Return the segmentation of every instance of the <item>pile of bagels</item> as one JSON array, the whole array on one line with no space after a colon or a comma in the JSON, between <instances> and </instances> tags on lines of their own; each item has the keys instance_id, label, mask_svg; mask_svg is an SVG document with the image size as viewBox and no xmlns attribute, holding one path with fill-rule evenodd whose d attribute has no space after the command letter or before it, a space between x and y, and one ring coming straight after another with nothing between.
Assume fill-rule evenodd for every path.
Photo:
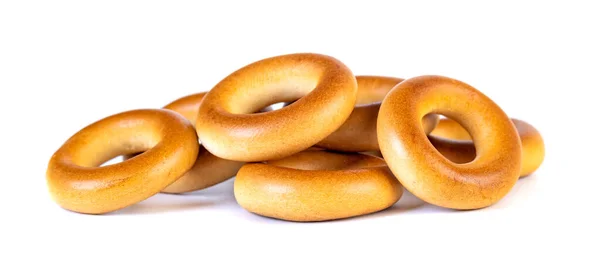
<instances>
[{"instance_id":1,"label":"pile of bagels","mask_svg":"<svg viewBox=\"0 0 600 278\"><path fill-rule=\"evenodd\" d=\"M506 196L520 179L536 171L544 159L545 149L542 137L534 127L523 121L511 118L493 101L475 88L461 81L442 76L420 76L407 79L383 76L355 76L345 64L333 57L314 53L297 53L266 58L247 65L228 75L208 91L183 97L161 108L132 110L109 116L88 125L70 137L54 152L48 164L46 176L50 196L62 209L87 214L105 214L133 205L159 193L178 194L206 189L234 177L234 198L243 209L262 216L291 221L325 221L359 216L383 211L399 201L405 189L426 203L453 210L471 210L491 206ZM125 157L121 162L105 165L107 161L120 156ZM275 103L284 103L280 109L268 109Z\"/></svg>"}]
</instances>

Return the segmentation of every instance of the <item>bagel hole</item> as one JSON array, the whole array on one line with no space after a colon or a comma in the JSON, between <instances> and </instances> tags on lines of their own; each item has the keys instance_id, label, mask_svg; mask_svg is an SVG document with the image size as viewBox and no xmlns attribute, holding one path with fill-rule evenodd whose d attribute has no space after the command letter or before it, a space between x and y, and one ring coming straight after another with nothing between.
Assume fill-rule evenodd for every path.
<instances>
[{"instance_id":1,"label":"bagel hole","mask_svg":"<svg viewBox=\"0 0 600 278\"><path fill-rule=\"evenodd\" d=\"M272 104L265 107L254 113L262 113L269 112L273 111L278 110L294 102L279 102Z\"/></svg>"},{"instance_id":2,"label":"bagel hole","mask_svg":"<svg viewBox=\"0 0 600 278\"><path fill-rule=\"evenodd\" d=\"M436 127L428 136L430 142L437 151L449 160L458 164L463 164L471 162L476 158L477 151L469 133L467 129L457 121L445 115L437 114L440 118Z\"/></svg>"},{"instance_id":3,"label":"bagel hole","mask_svg":"<svg viewBox=\"0 0 600 278\"><path fill-rule=\"evenodd\" d=\"M137 151L133 153L120 153L117 155L108 159L100 164L98 167L103 167L107 166L121 163L133 158L139 155L144 153L144 151Z\"/></svg>"},{"instance_id":4,"label":"bagel hole","mask_svg":"<svg viewBox=\"0 0 600 278\"><path fill-rule=\"evenodd\" d=\"M230 94L228 104L226 108L227 111L234 114L250 114L258 112L265 108L278 103L286 103L293 102L311 93L318 85L319 79L314 77L315 67L309 64L298 64L291 67L285 68L278 71L267 71L262 74L253 77L251 82L241 84L237 84L236 90Z\"/></svg>"},{"instance_id":5,"label":"bagel hole","mask_svg":"<svg viewBox=\"0 0 600 278\"><path fill-rule=\"evenodd\" d=\"M125 154L121 154L116 156L101 164L99 167L102 167L120 163L128 160L145 152L142 152L144 151L140 152L137 152Z\"/></svg>"},{"instance_id":6,"label":"bagel hole","mask_svg":"<svg viewBox=\"0 0 600 278\"><path fill-rule=\"evenodd\" d=\"M462 125L457 121L451 118L441 114L437 114L439 117L439 121L436 127L430 134L443 138L454 140L463 141L472 141L471 136L468 130Z\"/></svg>"},{"instance_id":7,"label":"bagel hole","mask_svg":"<svg viewBox=\"0 0 600 278\"><path fill-rule=\"evenodd\" d=\"M140 134L134 135L122 134L123 137L130 139L123 141L118 140L110 141L91 141L79 152L79 156L74 159L75 164L85 167L102 167L121 163L129 159L155 147L159 143L159 139L152 136L148 136L148 134ZM104 150L101 152L96 150Z\"/></svg>"},{"instance_id":8,"label":"bagel hole","mask_svg":"<svg viewBox=\"0 0 600 278\"><path fill-rule=\"evenodd\" d=\"M116 157L112 160L116 160L118 162L124 162L143 153L144 152L137 152L129 154L124 154L120 156L120 160L119 157ZM109 165L108 163L107 165Z\"/></svg>"},{"instance_id":9,"label":"bagel hole","mask_svg":"<svg viewBox=\"0 0 600 278\"><path fill-rule=\"evenodd\" d=\"M102 167L117 164L122 162L125 161L125 158L121 158L125 156L117 156L113 158L112 158L105 162L100 165L99 167Z\"/></svg>"}]
</instances>

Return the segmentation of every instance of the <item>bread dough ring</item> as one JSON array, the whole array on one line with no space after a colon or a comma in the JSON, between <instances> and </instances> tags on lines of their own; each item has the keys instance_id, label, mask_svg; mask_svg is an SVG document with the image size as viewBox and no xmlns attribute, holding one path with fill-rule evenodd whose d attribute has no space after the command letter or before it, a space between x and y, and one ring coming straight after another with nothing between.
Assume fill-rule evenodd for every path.
<instances>
[{"instance_id":1,"label":"bread dough ring","mask_svg":"<svg viewBox=\"0 0 600 278\"><path fill-rule=\"evenodd\" d=\"M391 206L401 198L403 191L402 187L398 181L388 169L385 162L380 158L362 154L343 154L324 151L304 151L283 159L261 163L250 163L243 166L236 177L234 184L234 191L235 197L240 206L253 213L268 217L291 221L322 221L346 218L367 214L383 210Z\"/></svg>"},{"instance_id":2,"label":"bread dough ring","mask_svg":"<svg viewBox=\"0 0 600 278\"><path fill-rule=\"evenodd\" d=\"M182 116L173 111L158 109L144 109L124 112L107 117L87 126L68 139L52 156L47 167L46 176L51 197L63 208L77 212L91 214L101 214L118 210L146 199L158 193L179 178L193 166L198 153L198 139L193 125ZM117 164L98 167L109 160L121 154L129 154L137 152L144 152L137 156Z\"/></svg>"},{"instance_id":3,"label":"bread dough ring","mask_svg":"<svg viewBox=\"0 0 600 278\"><path fill-rule=\"evenodd\" d=\"M273 57L258 61L239 69L222 80L206 95L200 107L196 127L200 140L207 150L218 157L238 161L261 161L282 158L304 150L316 144L341 126L351 113L356 101L356 80L350 69L336 59L325 55L300 53ZM295 102L278 110L262 113L253 113L275 102Z\"/></svg>"},{"instance_id":4,"label":"bread dough ring","mask_svg":"<svg viewBox=\"0 0 600 278\"><path fill-rule=\"evenodd\" d=\"M358 85L356 106L350 116L342 126L326 138L316 145L331 150L347 152L362 152L379 151L379 146L377 139L377 118L380 108L381 102L392 88L405 79L381 76L356 76L357 84ZM423 119L423 129L428 135L435 127L439 118L436 114L428 114Z\"/></svg>"},{"instance_id":5,"label":"bread dough ring","mask_svg":"<svg viewBox=\"0 0 600 278\"><path fill-rule=\"evenodd\" d=\"M397 178L414 195L427 202L438 206L455 209L475 209L489 206L497 202L509 192L519 178L521 167L521 144L515 127L501 108L485 95L469 85L454 79L440 76L420 76L403 81L391 90L383 102L378 116L377 133L382 155ZM449 160L434 148L423 131L421 121L424 116L431 113L441 114L456 120L467 129L474 139L474 143L477 149L477 156L473 161L466 164L458 164Z\"/></svg>"},{"instance_id":6,"label":"bread dough ring","mask_svg":"<svg viewBox=\"0 0 600 278\"><path fill-rule=\"evenodd\" d=\"M432 132L429 136L430 141L436 148L441 153L453 162L460 163L467 163L473 160L476 155L476 150L469 134L462 126L452 119L446 118L440 120L439 124ZM520 177L525 177L536 171L541 165L545 156L545 147L543 139L540 133L535 127L524 121L516 119L511 119L518 132L521 141L522 149L522 161Z\"/></svg>"}]
</instances>

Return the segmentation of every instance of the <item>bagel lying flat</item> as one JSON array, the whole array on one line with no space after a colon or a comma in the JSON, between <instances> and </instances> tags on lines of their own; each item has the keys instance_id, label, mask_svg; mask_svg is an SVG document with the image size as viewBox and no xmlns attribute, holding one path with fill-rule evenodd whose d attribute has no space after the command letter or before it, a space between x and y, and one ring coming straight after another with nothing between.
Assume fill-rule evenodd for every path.
<instances>
[{"instance_id":1,"label":"bagel lying flat","mask_svg":"<svg viewBox=\"0 0 600 278\"><path fill-rule=\"evenodd\" d=\"M262 216L292 221L322 221L346 218L368 214L388 208L399 200L403 192L402 187L381 158L360 154L343 154L324 151L304 151L286 158L265 163L250 163L243 166L236 177L234 185L234 191L235 197L240 206L249 211Z\"/></svg>"},{"instance_id":2,"label":"bagel lying flat","mask_svg":"<svg viewBox=\"0 0 600 278\"><path fill-rule=\"evenodd\" d=\"M248 162L269 160L282 158L304 150L316 144L341 126L351 114L356 101L356 79L350 70L338 60L328 56L316 54L292 54L268 58L248 65L227 76L208 92L200 106L196 128L201 142L210 153L225 159ZM294 101L292 104L277 110L260 113L253 113L273 103Z\"/></svg>"}]
</instances>

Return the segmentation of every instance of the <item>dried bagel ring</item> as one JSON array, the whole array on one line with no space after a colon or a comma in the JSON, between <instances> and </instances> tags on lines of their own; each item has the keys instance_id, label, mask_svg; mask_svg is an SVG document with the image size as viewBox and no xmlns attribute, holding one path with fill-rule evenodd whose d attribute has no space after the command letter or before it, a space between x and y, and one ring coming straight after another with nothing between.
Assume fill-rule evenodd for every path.
<instances>
[{"instance_id":1,"label":"dried bagel ring","mask_svg":"<svg viewBox=\"0 0 600 278\"><path fill-rule=\"evenodd\" d=\"M322 221L346 218L372 213L383 210L391 206L399 200L403 192L402 186L389 170L383 159L363 154L345 154L322 151L304 151L285 158L265 163L252 163L244 165L237 174L234 184L234 191L235 197L240 206L253 213L268 217L291 221Z\"/></svg>"},{"instance_id":2,"label":"dried bagel ring","mask_svg":"<svg viewBox=\"0 0 600 278\"><path fill-rule=\"evenodd\" d=\"M162 109L144 109L124 112L107 117L87 126L68 139L52 156L47 167L46 176L51 197L63 208L77 212L91 214L101 214L118 210L146 199L158 193L187 172L193 165L198 153L198 139L193 125L183 117L175 112ZM135 153L144 152L139 155L120 163L99 167L105 162L119 155Z\"/></svg>"},{"instance_id":3,"label":"dried bagel ring","mask_svg":"<svg viewBox=\"0 0 600 278\"><path fill-rule=\"evenodd\" d=\"M377 117L380 108L381 102L390 90L405 79L380 76L356 76L358 88L356 105L351 115L342 126L326 138L316 145L331 150L347 152L362 152L379 151L379 146L377 139ZM423 128L426 134L431 132L437 124L439 117L434 114L428 114L423 119Z\"/></svg>"},{"instance_id":4,"label":"dried bagel ring","mask_svg":"<svg viewBox=\"0 0 600 278\"><path fill-rule=\"evenodd\" d=\"M512 188L518 179L521 168L521 145L516 129L504 111L494 102L476 89L458 80L440 76L421 76L405 80L393 88L382 103L378 118L377 133L381 152L393 173L409 191L424 201L438 206L455 209L475 209L490 206L504 197ZM467 129L474 139L477 155L473 161L465 164L458 164L449 160L433 147L422 128L421 119L429 113L441 114L456 120Z\"/></svg>"},{"instance_id":5,"label":"dried bagel ring","mask_svg":"<svg viewBox=\"0 0 600 278\"><path fill-rule=\"evenodd\" d=\"M436 148L441 153L453 162L460 163L467 163L473 160L476 156L476 150L469 134L458 122L448 118L440 119L439 124L432 132L429 136L430 141ZM541 165L545 156L545 147L543 139L540 133L535 127L524 121L516 119L511 119L518 132L521 141L522 149L522 161L520 177L525 177L536 171Z\"/></svg>"},{"instance_id":6,"label":"dried bagel ring","mask_svg":"<svg viewBox=\"0 0 600 278\"><path fill-rule=\"evenodd\" d=\"M309 148L323 139L341 126L351 113L356 100L356 80L350 69L339 61L331 57L317 54L291 54L268 58L248 65L227 76L208 92L200 106L196 128L200 140L207 150L219 157L231 160L250 162L277 159L285 157ZM275 102L295 102L278 110L260 113L253 113Z\"/></svg>"}]
</instances>

